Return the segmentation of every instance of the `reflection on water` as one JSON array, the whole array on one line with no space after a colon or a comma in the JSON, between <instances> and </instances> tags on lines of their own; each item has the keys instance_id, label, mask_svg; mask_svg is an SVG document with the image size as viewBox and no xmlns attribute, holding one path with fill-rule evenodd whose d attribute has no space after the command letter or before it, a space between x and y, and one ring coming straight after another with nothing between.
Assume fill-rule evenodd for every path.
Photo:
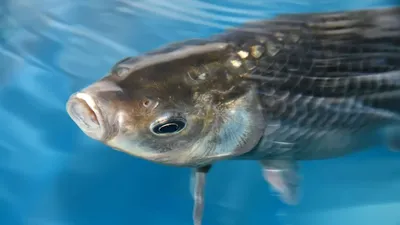
<instances>
[{"instance_id":1,"label":"reflection on water","mask_svg":"<svg viewBox=\"0 0 400 225\"><path fill-rule=\"evenodd\" d=\"M71 93L104 75L115 62L128 55L133 56L170 42L189 38L206 37L225 28L253 19L266 18L278 13L316 11L362 8L395 4L395 1L355 1L335 0L297 2L292 0L272 1L260 0L248 2L236 0L203 1L197 0L108 0L104 1L52 0L3 0L0 4L0 120L0 182L0 223L5 225L110 224L126 225L137 224L191 224L192 201L189 193L188 170L157 165L113 151L83 135L66 114L64 104ZM262 181L258 165L251 162L225 162L218 164L209 176L206 201L205 224L338 224L342 225L364 224L398 224L400 220L400 156L383 149L374 150L340 159L302 163L302 171L304 175L303 200L300 206L292 208L284 205L269 192L269 187Z\"/></svg>"}]
</instances>

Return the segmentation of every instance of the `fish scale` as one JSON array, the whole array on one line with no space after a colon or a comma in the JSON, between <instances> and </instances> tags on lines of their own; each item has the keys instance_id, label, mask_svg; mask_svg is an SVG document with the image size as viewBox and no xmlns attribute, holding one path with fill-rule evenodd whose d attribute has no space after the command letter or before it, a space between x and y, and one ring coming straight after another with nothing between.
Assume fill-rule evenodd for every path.
<instances>
[{"instance_id":1,"label":"fish scale","mask_svg":"<svg viewBox=\"0 0 400 225\"><path fill-rule=\"evenodd\" d=\"M367 33L368 28L374 29L374 17L361 20L359 15L340 14L331 16L327 15L311 17L281 16L274 21L268 21L268 25L275 24L265 28L266 34L264 38L254 37L250 43L266 48L260 58L248 57L244 61L256 61L252 63L245 63L258 66L247 67L249 72L245 79L251 79L258 83L261 103L268 118L274 121L279 121L286 126L274 131L276 135L268 136L271 141L293 143L293 138L304 143L312 143L315 139L314 135L323 131L328 135L335 131L357 132L368 126L372 127L395 122L399 123L399 111L397 107L393 107L395 101L400 101L400 97L395 95L388 98L384 95L398 91L400 87L400 45L392 35L393 42L384 42L381 37L362 38L362 32ZM291 129L303 130L297 135L288 136L283 134ZM294 30L299 39L294 41L289 38ZM243 51L252 51L249 47L240 43ZM264 151L275 152L270 146L265 146ZM267 51L274 45L273 55ZM235 42L234 38L224 37L228 41ZM394 24L394 28L399 28L398 24Z\"/></svg>"},{"instance_id":2,"label":"fish scale","mask_svg":"<svg viewBox=\"0 0 400 225\"><path fill-rule=\"evenodd\" d=\"M377 108L370 107L364 102L360 100L344 98L322 98L310 96L294 95L290 95L284 94L288 97L282 98L275 93L274 95L263 98L264 101L266 114L269 116L268 119L277 120L300 127L310 127L328 129L358 129L368 123L375 123L380 124L385 122L388 123L395 121L400 121L400 116L397 114Z\"/></svg>"},{"instance_id":3,"label":"fish scale","mask_svg":"<svg viewBox=\"0 0 400 225\"><path fill-rule=\"evenodd\" d=\"M308 93L317 94L323 96L335 96L374 93L377 92L395 90L399 88L400 74L388 73L384 73L390 71L395 71L400 69L400 64L395 62L400 61L400 51L394 52L367 52L351 55L350 53L342 54L333 53L323 56L326 58L317 58L311 53L306 54L300 50L293 52L283 50L274 57L266 56L259 59L256 63L259 67L255 68L251 73L259 75L259 79L263 79L268 80L267 85L274 86L279 85L283 89L289 89L293 92Z\"/></svg>"},{"instance_id":4,"label":"fish scale","mask_svg":"<svg viewBox=\"0 0 400 225\"><path fill-rule=\"evenodd\" d=\"M243 78L253 80L257 85L260 98L267 120L274 124L279 124L270 132L265 133L260 144L253 151L243 155L243 159L265 159L270 163L272 158L318 159L343 155L373 145L377 135L376 131L386 126L400 124L400 92L400 8L386 10L343 13L304 15L282 15L271 21L249 25L250 30L255 30L257 26L263 27L264 36L251 39L250 43L266 48L260 57L249 57L244 59L248 72ZM290 181L283 177L283 173L275 187L273 181L269 181L283 196L292 194L281 184ZM241 40L242 51L251 51ZM224 36L225 40L235 43L232 33L232 38ZM295 41L289 37L294 34L299 38ZM263 163L264 168L268 168L268 163ZM241 32L247 32L245 28ZM394 140L399 136L393 136Z\"/></svg>"},{"instance_id":5,"label":"fish scale","mask_svg":"<svg viewBox=\"0 0 400 225\"><path fill-rule=\"evenodd\" d=\"M400 152L400 7L327 13L277 15L274 19L251 22L205 39L195 39L174 43L137 57L128 57L118 62L105 77L70 97L67 106L68 113L78 126L89 136L115 149L143 159L163 164L193 168L192 193L194 198L193 219L195 225L200 225L203 214L205 178L213 164L222 160L252 160L260 163L264 179L286 204L296 204L299 200L300 181L297 162L301 160L318 160L339 157L383 144L395 152Z\"/></svg>"},{"instance_id":6,"label":"fish scale","mask_svg":"<svg viewBox=\"0 0 400 225\"><path fill-rule=\"evenodd\" d=\"M262 76L268 80L267 85L273 86L277 85L284 89L289 89L293 92L327 97L349 95L359 95L399 89L400 75L384 74L384 72L400 70L400 45L398 36L389 35L390 41L382 41L382 38L388 38L388 33L368 38L362 37L363 35L368 36L369 30L373 30L379 25L383 31L396 32L400 30L400 22L393 22L389 24L376 24L383 21L375 13L367 12L360 13L341 13L329 15L320 15L316 14L312 16L295 15L279 16L274 21L251 23L238 30L221 36L224 41L229 41L242 47L246 51L250 51L247 44L265 46L266 50L260 59L249 59L257 62L245 64L258 65L251 73ZM250 31L254 33L254 29L263 30L264 36L254 36L248 40ZM340 35L336 35L322 32L331 30L342 31ZM268 46L274 46L276 54L268 54ZM394 15L399 12L398 8L384 11ZM294 32L300 40L294 41L289 41ZM343 36L345 33L351 37ZM248 43L243 43L246 38ZM279 41L277 37L283 37Z\"/></svg>"}]
</instances>

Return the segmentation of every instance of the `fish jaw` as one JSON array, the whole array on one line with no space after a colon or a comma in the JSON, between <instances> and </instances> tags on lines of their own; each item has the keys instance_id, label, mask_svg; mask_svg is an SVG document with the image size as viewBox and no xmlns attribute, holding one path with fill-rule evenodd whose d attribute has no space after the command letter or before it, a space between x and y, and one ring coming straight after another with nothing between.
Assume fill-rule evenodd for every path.
<instances>
[{"instance_id":1,"label":"fish jaw","mask_svg":"<svg viewBox=\"0 0 400 225\"><path fill-rule=\"evenodd\" d=\"M119 128L119 123L116 123L118 114L118 109L113 106L113 102L100 96L101 94L108 91L121 92L123 91L113 82L99 81L71 95L66 104L66 110L69 116L82 131L89 137L100 142L104 142L114 136L117 132Z\"/></svg>"}]
</instances>

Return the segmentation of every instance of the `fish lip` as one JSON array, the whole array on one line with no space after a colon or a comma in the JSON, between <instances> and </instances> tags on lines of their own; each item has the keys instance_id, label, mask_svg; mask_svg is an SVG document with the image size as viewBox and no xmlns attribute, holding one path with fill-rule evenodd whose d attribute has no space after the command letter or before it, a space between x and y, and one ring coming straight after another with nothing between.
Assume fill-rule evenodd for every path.
<instances>
[{"instance_id":1,"label":"fish lip","mask_svg":"<svg viewBox=\"0 0 400 225\"><path fill-rule=\"evenodd\" d=\"M107 137L108 124L99 106L98 102L99 102L96 98L89 94L84 92L78 92L72 95L71 95L67 102L66 106L66 110L69 116L82 131L87 135L92 138L96 140L102 141L106 139ZM90 110L93 112L98 123L98 125L95 124L91 126L87 125L86 121L79 116L80 114L75 111L75 106L86 108L86 110ZM87 112L82 112L85 113Z\"/></svg>"}]
</instances>

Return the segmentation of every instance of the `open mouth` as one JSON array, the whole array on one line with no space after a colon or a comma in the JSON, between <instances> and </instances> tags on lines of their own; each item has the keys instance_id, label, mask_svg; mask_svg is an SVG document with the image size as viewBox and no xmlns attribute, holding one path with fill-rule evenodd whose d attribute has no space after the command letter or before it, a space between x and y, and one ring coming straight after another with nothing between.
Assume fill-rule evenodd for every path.
<instances>
[{"instance_id":1,"label":"open mouth","mask_svg":"<svg viewBox=\"0 0 400 225\"><path fill-rule=\"evenodd\" d=\"M81 93L77 93L76 95L72 96L69 100L67 104L67 111L72 120L79 126L79 128L89 136L95 139L101 139L103 132L102 122L102 117L100 112L93 98L87 94Z\"/></svg>"}]
</instances>

